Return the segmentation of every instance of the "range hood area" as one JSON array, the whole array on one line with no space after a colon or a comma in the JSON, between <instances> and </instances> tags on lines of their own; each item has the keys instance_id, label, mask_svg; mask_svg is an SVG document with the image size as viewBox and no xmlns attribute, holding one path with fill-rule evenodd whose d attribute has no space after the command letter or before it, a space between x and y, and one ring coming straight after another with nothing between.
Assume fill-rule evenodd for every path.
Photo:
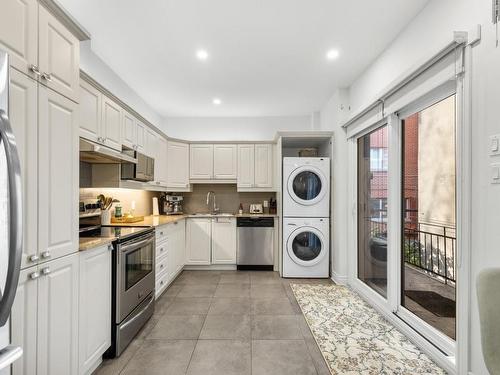
<instances>
[{"instance_id":1,"label":"range hood area","mask_svg":"<svg viewBox=\"0 0 500 375\"><path fill-rule=\"evenodd\" d=\"M137 159L134 157L125 153L126 152L120 152L103 145L102 145L80 138L80 161L83 162L93 164L115 164L130 163L137 164Z\"/></svg>"}]
</instances>

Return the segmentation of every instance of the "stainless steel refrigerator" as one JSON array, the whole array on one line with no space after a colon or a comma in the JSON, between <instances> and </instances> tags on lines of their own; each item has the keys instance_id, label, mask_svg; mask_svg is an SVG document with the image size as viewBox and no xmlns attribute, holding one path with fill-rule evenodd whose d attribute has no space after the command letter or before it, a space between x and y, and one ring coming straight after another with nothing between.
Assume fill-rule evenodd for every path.
<instances>
[{"instance_id":1,"label":"stainless steel refrigerator","mask_svg":"<svg viewBox=\"0 0 500 375\"><path fill-rule=\"evenodd\" d=\"M20 162L15 139L8 115L9 91L9 57L7 53L0 50L0 375L10 374L10 368L12 363L22 356L22 348L11 345L9 317L16 293L20 270L22 250L22 195Z\"/></svg>"}]
</instances>

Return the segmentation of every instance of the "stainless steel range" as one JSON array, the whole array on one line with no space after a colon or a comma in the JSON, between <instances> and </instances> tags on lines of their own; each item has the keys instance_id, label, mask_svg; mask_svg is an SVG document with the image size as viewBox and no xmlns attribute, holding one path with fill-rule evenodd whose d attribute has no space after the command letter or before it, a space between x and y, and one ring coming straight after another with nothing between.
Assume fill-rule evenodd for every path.
<instances>
[{"instance_id":1,"label":"stainless steel range","mask_svg":"<svg viewBox=\"0 0 500 375\"><path fill-rule=\"evenodd\" d=\"M154 251L155 247L155 238L154 229L146 228L126 228L130 230L134 229L136 233L128 236L120 237L114 243L113 274L112 344L105 356L115 357L120 355L142 327L154 313L155 265Z\"/></svg>"}]
</instances>

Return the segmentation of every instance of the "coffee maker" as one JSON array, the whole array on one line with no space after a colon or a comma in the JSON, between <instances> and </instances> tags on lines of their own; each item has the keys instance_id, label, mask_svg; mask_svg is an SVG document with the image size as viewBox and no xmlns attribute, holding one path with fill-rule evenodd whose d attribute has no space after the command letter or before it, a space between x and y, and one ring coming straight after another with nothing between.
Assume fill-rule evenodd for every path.
<instances>
[{"instance_id":1,"label":"coffee maker","mask_svg":"<svg viewBox=\"0 0 500 375\"><path fill-rule=\"evenodd\" d=\"M179 195L167 195L164 200L163 203L163 208L164 214L169 215L178 215L183 214L183 209L182 205L183 197Z\"/></svg>"}]
</instances>

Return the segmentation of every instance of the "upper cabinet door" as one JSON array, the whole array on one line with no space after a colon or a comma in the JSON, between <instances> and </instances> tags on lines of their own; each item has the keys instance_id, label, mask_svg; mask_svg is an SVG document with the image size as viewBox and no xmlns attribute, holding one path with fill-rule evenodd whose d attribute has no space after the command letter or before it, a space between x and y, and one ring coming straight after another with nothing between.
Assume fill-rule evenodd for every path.
<instances>
[{"instance_id":1,"label":"upper cabinet door","mask_svg":"<svg viewBox=\"0 0 500 375\"><path fill-rule=\"evenodd\" d=\"M273 188L273 145L269 144L255 144L255 187L260 188Z\"/></svg>"},{"instance_id":2,"label":"upper cabinet door","mask_svg":"<svg viewBox=\"0 0 500 375\"><path fill-rule=\"evenodd\" d=\"M7 51L9 54L11 66L32 77L37 78L36 72L38 72L38 4L37 0L0 0L0 49Z\"/></svg>"},{"instance_id":3,"label":"upper cabinet door","mask_svg":"<svg viewBox=\"0 0 500 375\"><path fill-rule=\"evenodd\" d=\"M132 149L136 149L137 139L137 130L136 121L134 117L127 112L123 110L122 125L122 137L123 135L122 141L123 145Z\"/></svg>"},{"instance_id":4,"label":"upper cabinet door","mask_svg":"<svg viewBox=\"0 0 500 375\"><path fill-rule=\"evenodd\" d=\"M254 183L255 167L254 158L255 148L253 144L242 144L238 146L238 167L237 184L238 188L250 188L254 187Z\"/></svg>"},{"instance_id":5,"label":"upper cabinet door","mask_svg":"<svg viewBox=\"0 0 500 375\"><path fill-rule=\"evenodd\" d=\"M214 178L217 179L232 180L236 180L237 176L237 146L229 144L214 144Z\"/></svg>"},{"instance_id":6,"label":"upper cabinet door","mask_svg":"<svg viewBox=\"0 0 500 375\"><path fill-rule=\"evenodd\" d=\"M58 374L77 375L78 371L78 303L79 281L79 253L52 261L39 267L41 276L38 281L38 334L37 375L53 375Z\"/></svg>"},{"instance_id":7,"label":"upper cabinet door","mask_svg":"<svg viewBox=\"0 0 500 375\"><path fill-rule=\"evenodd\" d=\"M137 151L143 153L145 153L146 130L144 124L137 120L136 121L136 132L137 136L136 137L136 141Z\"/></svg>"},{"instance_id":8,"label":"upper cabinet door","mask_svg":"<svg viewBox=\"0 0 500 375\"><path fill-rule=\"evenodd\" d=\"M209 144L190 144L190 179L197 180L209 179L213 179L213 169L214 165L213 152L213 145Z\"/></svg>"},{"instance_id":9,"label":"upper cabinet door","mask_svg":"<svg viewBox=\"0 0 500 375\"><path fill-rule=\"evenodd\" d=\"M167 186L167 177L168 173L167 168L167 140L161 136L158 136L158 140L157 147L158 147L157 154L158 157L155 161L155 179L158 185Z\"/></svg>"},{"instance_id":10,"label":"upper cabinet door","mask_svg":"<svg viewBox=\"0 0 500 375\"><path fill-rule=\"evenodd\" d=\"M37 119L38 113L37 96L38 98L37 82L25 75L11 68L10 83L9 108L9 115L15 136L20 158L23 195L23 245L22 268L27 267L36 263L38 255L37 213L38 205L38 180L37 182L38 171L37 167L38 161L38 130Z\"/></svg>"},{"instance_id":11,"label":"upper cabinet door","mask_svg":"<svg viewBox=\"0 0 500 375\"><path fill-rule=\"evenodd\" d=\"M157 159L158 157L157 135L151 129L147 128L146 127L145 134L145 143L144 154L152 158ZM155 162L156 164L156 159Z\"/></svg>"},{"instance_id":12,"label":"upper cabinet door","mask_svg":"<svg viewBox=\"0 0 500 375\"><path fill-rule=\"evenodd\" d=\"M121 151L122 147L121 133L122 109L120 106L106 96L103 96L102 111L102 120L101 124L102 128L101 133L104 139L104 143L109 147Z\"/></svg>"},{"instance_id":13,"label":"upper cabinet door","mask_svg":"<svg viewBox=\"0 0 500 375\"><path fill-rule=\"evenodd\" d=\"M189 145L185 143L170 141L168 141L167 164L168 164L167 171L168 176L167 179L167 186L174 188L182 188L184 189L189 187Z\"/></svg>"},{"instance_id":14,"label":"upper cabinet door","mask_svg":"<svg viewBox=\"0 0 500 375\"><path fill-rule=\"evenodd\" d=\"M80 83L79 104L79 122L80 136L95 142L101 143L101 132L102 110L102 94L94 87L88 83L82 80Z\"/></svg>"},{"instance_id":15,"label":"upper cabinet door","mask_svg":"<svg viewBox=\"0 0 500 375\"><path fill-rule=\"evenodd\" d=\"M72 101L39 84L39 117L38 148L38 174L39 178L38 197L38 226L39 250L42 261L53 259L78 251L78 196L79 182L77 109L78 105Z\"/></svg>"},{"instance_id":16,"label":"upper cabinet door","mask_svg":"<svg viewBox=\"0 0 500 375\"><path fill-rule=\"evenodd\" d=\"M79 41L66 27L42 6L39 6L39 57L40 81L44 84L63 95L73 100L78 102L79 84Z\"/></svg>"}]
</instances>

